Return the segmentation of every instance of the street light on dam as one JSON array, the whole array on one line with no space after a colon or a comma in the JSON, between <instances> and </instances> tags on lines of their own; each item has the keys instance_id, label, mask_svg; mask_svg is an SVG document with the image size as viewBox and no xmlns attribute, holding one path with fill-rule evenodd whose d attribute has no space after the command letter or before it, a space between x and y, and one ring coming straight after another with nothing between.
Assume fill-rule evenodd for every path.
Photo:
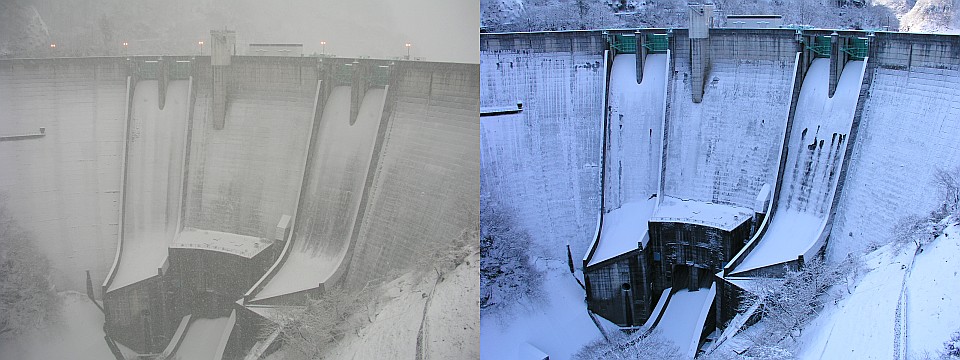
<instances>
[{"instance_id":1,"label":"street light on dam","mask_svg":"<svg viewBox=\"0 0 960 360\"><path fill-rule=\"evenodd\" d=\"M199 41L198 43L200 52L200 56L202 56L202 51L204 43L204 41Z\"/></svg>"},{"instance_id":2,"label":"street light on dam","mask_svg":"<svg viewBox=\"0 0 960 360\"><path fill-rule=\"evenodd\" d=\"M325 49L326 41L320 41L321 47L321 55L325 55Z\"/></svg>"},{"instance_id":3,"label":"street light on dam","mask_svg":"<svg viewBox=\"0 0 960 360\"><path fill-rule=\"evenodd\" d=\"M405 46L407 51L406 60L410 60L410 49L412 45L411 43L405 43Z\"/></svg>"}]
</instances>

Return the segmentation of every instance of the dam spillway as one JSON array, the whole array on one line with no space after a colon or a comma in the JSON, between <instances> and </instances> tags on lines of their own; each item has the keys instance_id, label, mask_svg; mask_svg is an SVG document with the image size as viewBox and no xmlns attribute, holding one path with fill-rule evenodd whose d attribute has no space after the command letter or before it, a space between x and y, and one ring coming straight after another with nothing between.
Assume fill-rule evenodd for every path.
<instances>
[{"instance_id":1,"label":"dam spillway","mask_svg":"<svg viewBox=\"0 0 960 360\"><path fill-rule=\"evenodd\" d=\"M733 317L744 282L755 276L778 276L822 255L839 260L888 235L900 217L928 212L936 201L935 173L957 167L948 159L954 151L956 121L949 120L958 99L953 91L959 65L955 55L960 47L957 36L882 32L774 29L710 29L708 38L691 38L685 28L481 34L481 83L503 83L523 60L552 59L526 78L525 87L539 91L503 97L492 91L481 97L482 106L503 107L522 100L523 108L517 113L481 117L481 193L490 191L498 209L507 209L548 254L559 253L569 244L579 269L584 271L588 310L623 327L634 328L663 314L664 308L654 308L663 291L703 291L717 284L711 315L702 321L703 329L720 328ZM570 93L581 93L596 86L605 87L601 118L570 112L572 101L544 107L555 78L575 77L601 56L603 75L587 85L570 81ZM623 90L645 85L650 64L667 51L666 82L659 98ZM585 135L560 145L525 147L524 140L551 137L576 129ZM644 120L664 99L662 136ZM656 151L661 165L651 173L648 166L633 165ZM586 202L576 194L599 192L600 202ZM533 123L521 121L541 112L556 112ZM630 197L652 203L648 209L629 202ZM663 143L659 149L649 151L651 141L630 131ZM659 179L659 187L648 191L650 179ZM544 178L563 183L543 187ZM557 212L576 212L558 219ZM566 123L571 119L584 119L572 126ZM576 178L585 172L598 177ZM920 153L943 153L947 158Z\"/></svg>"}]
</instances>

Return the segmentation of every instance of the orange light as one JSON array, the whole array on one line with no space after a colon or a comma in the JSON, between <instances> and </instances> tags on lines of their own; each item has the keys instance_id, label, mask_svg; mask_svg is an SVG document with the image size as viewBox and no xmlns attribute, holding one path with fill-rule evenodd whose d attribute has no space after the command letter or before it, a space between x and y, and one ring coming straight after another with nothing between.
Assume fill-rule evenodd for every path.
<instances>
[{"instance_id":1,"label":"orange light","mask_svg":"<svg viewBox=\"0 0 960 360\"><path fill-rule=\"evenodd\" d=\"M52 48L56 48L56 44L52 44L54 43L50 44L51 49Z\"/></svg>"}]
</instances>

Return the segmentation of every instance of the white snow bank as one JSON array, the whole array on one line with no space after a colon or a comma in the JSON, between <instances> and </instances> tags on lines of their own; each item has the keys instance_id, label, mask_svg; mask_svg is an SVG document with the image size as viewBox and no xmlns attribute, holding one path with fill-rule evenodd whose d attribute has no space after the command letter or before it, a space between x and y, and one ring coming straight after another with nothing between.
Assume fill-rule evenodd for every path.
<instances>
[{"instance_id":1,"label":"white snow bank","mask_svg":"<svg viewBox=\"0 0 960 360\"><path fill-rule=\"evenodd\" d=\"M909 358L921 358L928 353L935 353L943 349L943 342L948 340L950 335L960 329L960 274L960 260L957 256L960 252L960 229L954 224L946 229L944 234L926 247L923 252L917 255L914 267L907 280L907 349Z\"/></svg>"},{"instance_id":2,"label":"white snow bank","mask_svg":"<svg viewBox=\"0 0 960 360\"><path fill-rule=\"evenodd\" d=\"M542 298L546 303L523 304L524 308L503 318L497 318L496 314L482 316L480 328L480 357L484 359L518 359L522 344L530 344L557 360L568 359L586 344L599 338L601 334L587 313L583 290L567 270L565 263L556 262L545 272L543 288L546 292Z\"/></svg>"},{"instance_id":3,"label":"white snow bank","mask_svg":"<svg viewBox=\"0 0 960 360\"><path fill-rule=\"evenodd\" d=\"M604 215L600 238L597 248L588 264L590 266L646 245L649 238L648 233L648 220L653 213L656 203L656 198L643 201L626 203L621 207Z\"/></svg>"},{"instance_id":4,"label":"white snow bank","mask_svg":"<svg viewBox=\"0 0 960 360\"><path fill-rule=\"evenodd\" d=\"M103 313L83 294L76 292L66 292L61 294L63 298L62 309L62 321L45 324L41 329L16 337L6 337L0 338L0 359L60 359L95 360L114 359L104 339L103 327L104 319Z\"/></svg>"},{"instance_id":5,"label":"white snow bank","mask_svg":"<svg viewBox=\"0 0 960 360\"><path fill-rule=\"evenodd\" d=\"M904 273L913 253L912 249L895 250L891 245L879 249L865 257L864 262L872 271L865 275L849 296L841 289L846 296L835 304L827 303L815 319L804 330L798 344L799 348L797 355L799 359L890 359L894 357L894 331L897 305Z\"/></svg>"},{"instance_id":6,"label":"white snow bank","mask_svg":"<svg viewBox=\"0 0 960 360\"><path fill-rule=\"evenodd\" d=\"M674 222L687 223L708 226L728 231L752 218L753 212L750 208L691 200L683 200L669 196L665 196L650 221L663 222Z\"/></svg>"}]
</instances>

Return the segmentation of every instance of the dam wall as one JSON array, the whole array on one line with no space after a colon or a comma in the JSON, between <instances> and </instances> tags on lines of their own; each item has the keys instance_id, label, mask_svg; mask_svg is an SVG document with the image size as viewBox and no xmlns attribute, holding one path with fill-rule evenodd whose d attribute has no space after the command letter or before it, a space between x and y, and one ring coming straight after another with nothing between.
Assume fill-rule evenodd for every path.
<instances>
[{"instance_id":1,"label":"dam wall","mask_svg":"<svg viewBox=\"0 0 960 360\"><path fill-rule=\"evenodd\" d=\"M939 169L955 173L960 163L960 96L960 36L952 35L877 33L871 49L872 78L862 112L858 134L854 144L827 252L832 258L841 259L851 253L855 255L873 243L882 243L893 239L895 225L907 216L926 216L938 207L944 195L936 183L935 177Z\"/></svg>"},{"instance_id":2,"label":"dam wall","mask_svg":"<svg viewBox=\"0 0 960 360\"><path fill-rule=\"evenodd\" d=\"M666 122L663 192L668 196L752 208L757 195L764 184L772 184L776 179L781 141L788 117L797 47L791 31L748 31L712 30L707 48L709 61L706 69L703 99L697 104L691 96L694 78L690 58L690 42L683 30L675 32L670 41L675 50L669 89Z\"/></svg>"},{"instance_id":3,"label":"dam wall","mask_svg":"<svg viewBox=\"0 0 960 360\"><path fill-rule=\"evenodd\" d=\"M270 237L282 215L294 215L304 169L303 165L314 118L314 105L318 83L318 69L314 58L312 63L299 59L236 57L228 69L226 117L224 129L215 130L212 108L212 72L210 66L200 66L193 115L189 150L184 225L188 227L256 237Z\"/></svg>"},{"instance_id":4,"label":"dam wall","mask_svg":"<svg viewBox=\"0 0 960 360\"><path fill-rule=\"evenodd\" d=\"M0 194L3 205L14 220L30 233L42 252L49 258L53 269L51 277L57 289L83 291L86 269L98 283L103 280L112 264L117 245L121 182L121 172L128 88L126 68L120 58L83 58L79 59L29 59L0 61Z\"/></svg>"},{"instance_id":5,"label":"dam wall","mask_svg":"<svg viewBox=\"0 0 960 360\"><path fill-rule=\"evenodd\" d=\"M515 106L521 101L524 109L517 115L481 117L481 198L512 218L530 234L538 250L548 257L561 258L566 256L565 244L569 243L574 252L580 254L585 252L597 229L600 209L600 175L606 66L604 55L597 46L598 34L584 32L584 39L545 33L531 35L531 39L513 41L511 48L505 46L506 40L494 47L491 40L481 41L480 106L485 107Z\"/></svg>"},{"instance_id":6,"label":"dam wall","mask_svg":"<svg viewBox=\"0 0 960 360\"><path fill-rule=\"evenodd\" d=\"M479 66L472 64L450 64L415 62L398 62L395 67L383 112L384 120L380 126L373 164L360 207L359 224L354 230L355 245L346 276L349 284L361 285L368 281L387 279L406 266L433 262L436 251L456 245L456 241L474 241L462 233L476 231L478 222L478 205L480 141L479 130Z\"/></svg>"},{"instance_id":7,"label":"dam wall","mask_svg":"<svg viewBox=\"0 0 960 360\"><path fill-rule=\"evenodd\" d=\"M909 215L926 216L944 199L935 179L938 170L956 170L960 153L960 85L960 36L951 35L840 31L840 35L868 38L869 50L863 89L853 122L850 149L839 175L834 221L828 244L828 254L835 258L867 248L870 243L890 241L895 224ZM667 100L666 152L663 170L665 194L682 198L752 207L762 185L776 180L778 147L789 113L791 76L797 51L803 50L799 72L804 75L814 55L797 42L796 30L710 29L703 101L697 104L692 99L691 45L684 29L669 31L671 56ZM530 120L537 111L549 111L562 120L571 116L569 103L560 102L547 110L535 109L531 99L526 99L523 110L511 119L500 116L482 118L481 194L487 196L494 191L507 193L496 198L501 208L522 214L523 228L560 247L569 237L549 234L573 234L577 239L593 237L590 231L579 233L563 222L586 223L587 211L579 212L575 195L599 189L588 181L576 182L573 173L593 164L582 159L598 158L599 140L576 136L566 144L569 152L558 156L557 144L568 127L551 127L548 122ZM574 64L600 58L608 47L601 31L575 31L503 34L481 34L481 106L507 106L520 98L491 84L522 83L532 94L554 85L564 71L547 67L563 58ZM518 76L517 64L537 60L541 74L522 77L523 81L506 79ZM591 85L568 80L563 87L576 93L604 85L599 75ZM548 168L552 155L567 162L567 172ZM554 183L565 183L571 189L560 195ZM599 124L585 126L585 133L599 130ZM809 35L829 35L829 31L816 30ZM667 30L649 30L661 34Z\"/></svg>"}]
</instances>

